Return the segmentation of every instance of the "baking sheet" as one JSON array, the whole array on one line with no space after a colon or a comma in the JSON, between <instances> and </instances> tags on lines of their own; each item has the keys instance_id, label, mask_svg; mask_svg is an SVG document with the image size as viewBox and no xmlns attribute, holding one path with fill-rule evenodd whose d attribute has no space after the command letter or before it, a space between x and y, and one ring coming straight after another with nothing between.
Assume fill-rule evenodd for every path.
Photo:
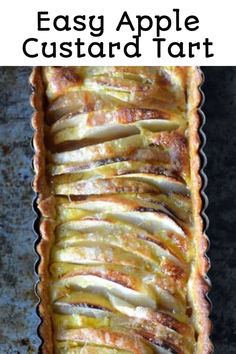
<instances>
[{"instance_id":1,"label":"baking sheet","mask_svg":"<svg viewBox=\"0 0 236 354\"><path fill-rule=\"evenodd\" d=\"M0 67L0 74L0 350L0 354L23 353L37 353L40 341L36 331L39 321L35 310L37 299L34 293L34 283L36 279L34 275L34 265L36 258L34 251L34 242L36 236L31 228L35 218L31 205L34 194L31 187L33 172L31 168L31 162L33 153L30 143L33 132L30 126L30 121L32 112L29 102L30 89L28 85L28 77L32 68L10 67Z\"/></svg>"},{"instance_id":2,"label":"baking sheet","mask_svg":"<svg viewBox=\"0 0 236 354\"><path fill-rule=\"evenodd\" d=\"M33 175L31 167L31 161L33 154L30 144L33 133L30 124L32 112L29 103L30 88L28 86L28 78L32 68L18 67L0 67L0 354L23 353L37 353L40 342L36 330L40 321L36 313L35 308L38 301L34 293L34 284L37 279L34 273L34 266L37 256L34 252L34 242L36 237L32 229L35 215L31 208L34 195L31 186ZM212 319L214 323L213 340L215 348L215 354L235 354L236 342L236 307L235 303L236 285L236 270L235 253L236 249L235 226L235 198L233 193L236 189L236 164L235 159L236 133L236 67L231 68L211 67L203 68L206 78L203 88L206 96L206 101L203 108L207 118L204 130L207 136L207 143L204 149L208 158L208 164L205 169L209 179L207 192L210 202L206 212L211 222L207 233L211 241L211 248L209 252L212 264L210 275L214 288L210 295L213 305Z\"/></svg>"}]
</instances>

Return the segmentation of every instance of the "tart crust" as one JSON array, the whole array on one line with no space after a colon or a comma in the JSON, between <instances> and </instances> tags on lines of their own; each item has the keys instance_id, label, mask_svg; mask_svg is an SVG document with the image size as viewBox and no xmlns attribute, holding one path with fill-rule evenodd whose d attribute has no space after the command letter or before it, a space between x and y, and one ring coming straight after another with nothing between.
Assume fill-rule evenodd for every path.
<instances>
[{"instance_id":1,"label":"tart crust","mask_svg":"<svg viewBox=\"0 0 236 354\"><path fill-rule=\"evenodd\" d=\"M198 333L194 354L210 354L213 350L213 346L209 338L211 331L211 322L209 319L210 305L207 295L210 288L210 282L206 274L211 264L205 254L208 248L208 240L204 232L204 228L202 216L202 201L201 192L204 182L200 174L201 168L200 154L201 142L200 137L201 117L198 111L201 100L200 86L202 82L202 75L198 67L182 67L177 69L181 72L183 76L188 76L187 93L187 118L189 122L188 136L189 145L190 180L191 190L192 208L194 228L193 235L195 254L195 259L192 265L188 285L193 311L192 317L194 325ZM42 67L35 67L31 75L30 80L33 91L31 99L31 104L34 109L32 121L32 125L35 131L33 141L35 153L33 161L35 176L33 187L38 196L37 203L40 213L40 238L37 249L40 259L38 267L39 282L37 285L37 293L40 299L39 308L39 314L42 321L39 328L39 332L43 341L42 346L42 352L45 354L53 354L55 342L53 334L52 311L48 284L50 280L49 269L50 257L50 253L54 240L54 233L56 222L55 197L51 194L46 175L45 119L45 107L46 95L42 71ZM63 68L58 68L58 76L57 83L60 87L60 82L69 80L67 71ZM109 341L117 340L115 333L114 338L110 337Z\"/></svg>"}]
</instances>

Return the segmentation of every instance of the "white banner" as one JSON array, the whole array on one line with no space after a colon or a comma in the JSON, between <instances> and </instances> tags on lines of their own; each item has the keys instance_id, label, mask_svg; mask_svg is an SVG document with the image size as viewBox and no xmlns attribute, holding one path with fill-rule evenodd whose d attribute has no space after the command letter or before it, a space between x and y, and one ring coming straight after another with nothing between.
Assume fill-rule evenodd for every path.
<instances>
[{"instance_id":1,"label":"white banner","mask_svg":"<svg viewBox=\"0 0 236 354\"><path fill-rule=\"evenodd\" d=\"M170 0L160 1L148 0L140 2L131 0L110 1L106 0L87 0L83 1L75 0L62 1L44 0L37 1L27 0L15 1L10 0L0 2L0 32L1 46L0 65L116 65L236 65L236 47L235 43L236 27L234 1L208 1Z\"/></svg>"}]
</instances>

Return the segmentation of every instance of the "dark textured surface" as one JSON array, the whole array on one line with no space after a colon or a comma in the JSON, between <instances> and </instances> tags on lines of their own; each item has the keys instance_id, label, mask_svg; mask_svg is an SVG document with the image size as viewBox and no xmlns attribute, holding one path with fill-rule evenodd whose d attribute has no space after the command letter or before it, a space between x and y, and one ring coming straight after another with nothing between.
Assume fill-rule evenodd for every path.
<instances>
[{"instance_id":1,"label":"dark textured surface","mask_svg":"<svg viewBox=\"0 0 236 354\"><path fill-rule=\"evenodd\" d=\"M235 232L236 228L236 67L211 67L203 69L206 79L203 89L206 95L206 100L203 109L206 115L206 123L204 130L207 137L207 143L204 150L209 162L204 170L208 176L208 186L206 190L209 200L209 206L206 212L210 220L210 226L207 233L211 242L211 246L208 254L211 260L212 267L209 273L213 285L213 289L210 295L213 305L212 317L214 328L212 337L215 347L215 354L236 354L236 236Z\"/></svg>"},{"instance_id":2,"label":"dark textured surface","mask_svg":"<svg viewBox=\"0 0 236 354\"><path fill-rule=\"evenodd\" d=\"M30 90L27 84L30 68L16 67L1 67L0 72L0 354L22 353L37 353L37 348L40 342L37 336L36 331L39 321L35 312L36 299L33 288L35 279L34 274L34 263L37 258L33 250L35 236L32 230L32 223L35 217L31 208L33 193L31 189L32 172L31 167L32 152L30 146L32 131L30 125L31 110L28 102ZM207 136L207 143L204 150L208 159L208 164L205 170L208 176L209 183L206 191L210 201L207 211L210 221L210 226L207 233L211 241L211 247L208 253L212 263L212 269L209 274L213 284L213 290L210 294L213 305L212 319L214 324L213 339L216 354L236 354L236 238L235 234L236 224L235 191L236 179L236 68L210 67L203 69L206 79L203 89L206 95L206 101L203 109L206 115L206 123L204 130Z\"/></svg>"},{"instance_id":3,"label":"dark textured surface","mask_svg":"<svg viewBox=\"0 0 236 354\"><path fill-rule=\"evenodd\" d=\"M28 78L31 68L14 68L0 67L0 74L0 354L22 353L37 353L37 348L40 342L37 336L36 329L39 321L35 313L35 307L37 300L34 294L34 264L36 257L33 247L35 236L32 230L32 224L35 216L31 208L33 195L31 184L33 174L31 168L32 151L30 145L32 134L30 123L31 109L29 105L29 95Z\"/></svg>"}]
</instances>

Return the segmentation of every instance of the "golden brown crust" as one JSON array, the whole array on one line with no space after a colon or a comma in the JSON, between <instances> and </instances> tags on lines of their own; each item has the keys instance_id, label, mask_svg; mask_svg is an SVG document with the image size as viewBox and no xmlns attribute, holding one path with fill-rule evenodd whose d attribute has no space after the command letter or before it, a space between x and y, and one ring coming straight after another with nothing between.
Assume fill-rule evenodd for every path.
<instances>
[{"instance_id":1,"label":"golden brown crust","mask_svg":"<svg viewBox=\"0 0 236 354\"><path fill-rule=\"evenodd\" d=\"M203 178L200 174L201 169L200 152L201 143L200 136L201 118L200 114L197 110L201 103L202 96L201 98L200 86L202 83L203 78L199 68L192 69L192 76L190 80L189 91L189 108L188 112L190 125L189 135L191 140L190 149L190 166L192 186L192 199L194 223L194 236L196 251L196 264L192 275L191 284L194 288L196 317L198 324L199 332L198 344L196 354L207 354L212 352L213 348L210 337L212 326L211 322L209 318L210 304L207 295L210 289L210 282L207 277L207 273L210 267L210 262L206 255L206 252L208 248L208 240L204 232L204 228L202 215L201 215L203 206L201 194L202 187L204 183Z\"/></svg>"},{"instance_id":2,"label":"golden brown crust","mask_svg":"<svg viewBox=\"0 0 236 354\"><path fill-rule=\"evenodd\" d=\"M31 97L31 104L35 111L32 118L32 125L34 129L34 133L33 144L35 152L33 162L35 177L33 184L33 188L38 195L37 203L41 212L40 225L40 241L37 247L37 252L40 258L40 262L37 270L39 277L39 282L37 285L37 293L40 299L39 308L39 313L42 320L39 330L40 335L43 341L42 348L43 353L50 354L53 352L53 347L52 324L50 313L51 312L48 288L48 281L49 277L48 270L50 249L53 238L53 219L54 215L52 211L53 209L53 203L45 204L45 202L50 196L49 188L46 181L45 160L44 129L44 90L41 72L41 69L38 67L33 69L30 79L31 84L33 89L33 93Z\"/></svg>"},{"instance_id":3,"label":"golden brown crust","mask_svg":"<svg viewBox=\"0 0 236 354\"><path fill-rule=\"evenodd\" d=\"M200 125L200 118L197 108L200 103L201 98L199 90L199 86L202 80L199 69L193 67L191 68L178 68L176 71L183 83L187 82L188 103L187 116L189 122L188 137L189 141L191 190L193 210L194 228L194 248L195 260L191 272L189 283L191 298L193 304L193 313L194 323L199 335L194 353L199 354L208 354L212 352L212 345L209 338L211 327L211 323L208 317L209 313L209 304L206 299L206 295L209 290L209 281L206 280L206 274L209 268L209 262L205 255L207 249L208 243L203 230L203 223L201 215L202 207L201 191L202 181L200 175L200 170L201 166L199 153L200 145L199 129ZM40 68L34 68L31 78L31 83L35 91L31 101L35 111L32 121L32 124L35 130L34 143L35 154L34 159L35 178L33 186L38 195L38 206L41 213L40 230L41 238L37 250L41 260L38 269L40 281L37 287L37 291L41 301L39 307L40 316L42 319L42 323L40 327L40 334L43 339L43 353L52 354L54 345L50 299L48 286L49 280L49 260L51 247L54 240L55 219L56 215L55 206L55 199L50 193L50 189L47 182L46 171L45 167L46 155L44 141L45 118L44 105L44 99L45 91L43 81L43 76ZM168 139L166 133L162 133L157 135L155 143L160 144L164 147L178 151L178 160L181 166L180 170L184 175L188 174L189 170L187 154L187 144L184 136L175 132L169 134L169 138L174 134L173 143L171 138ZM79 83L80 79L78 75L72 69L56 68L57 75L56 84L57 92L51 96L53 100L63 94L64 90L68 87L72 88ZM185 353L180 349L175 351L179 353ZM91 330L87 332L90 337ZM53 77L55 80L55 72Z\"/></svg>"}]
</instances>

